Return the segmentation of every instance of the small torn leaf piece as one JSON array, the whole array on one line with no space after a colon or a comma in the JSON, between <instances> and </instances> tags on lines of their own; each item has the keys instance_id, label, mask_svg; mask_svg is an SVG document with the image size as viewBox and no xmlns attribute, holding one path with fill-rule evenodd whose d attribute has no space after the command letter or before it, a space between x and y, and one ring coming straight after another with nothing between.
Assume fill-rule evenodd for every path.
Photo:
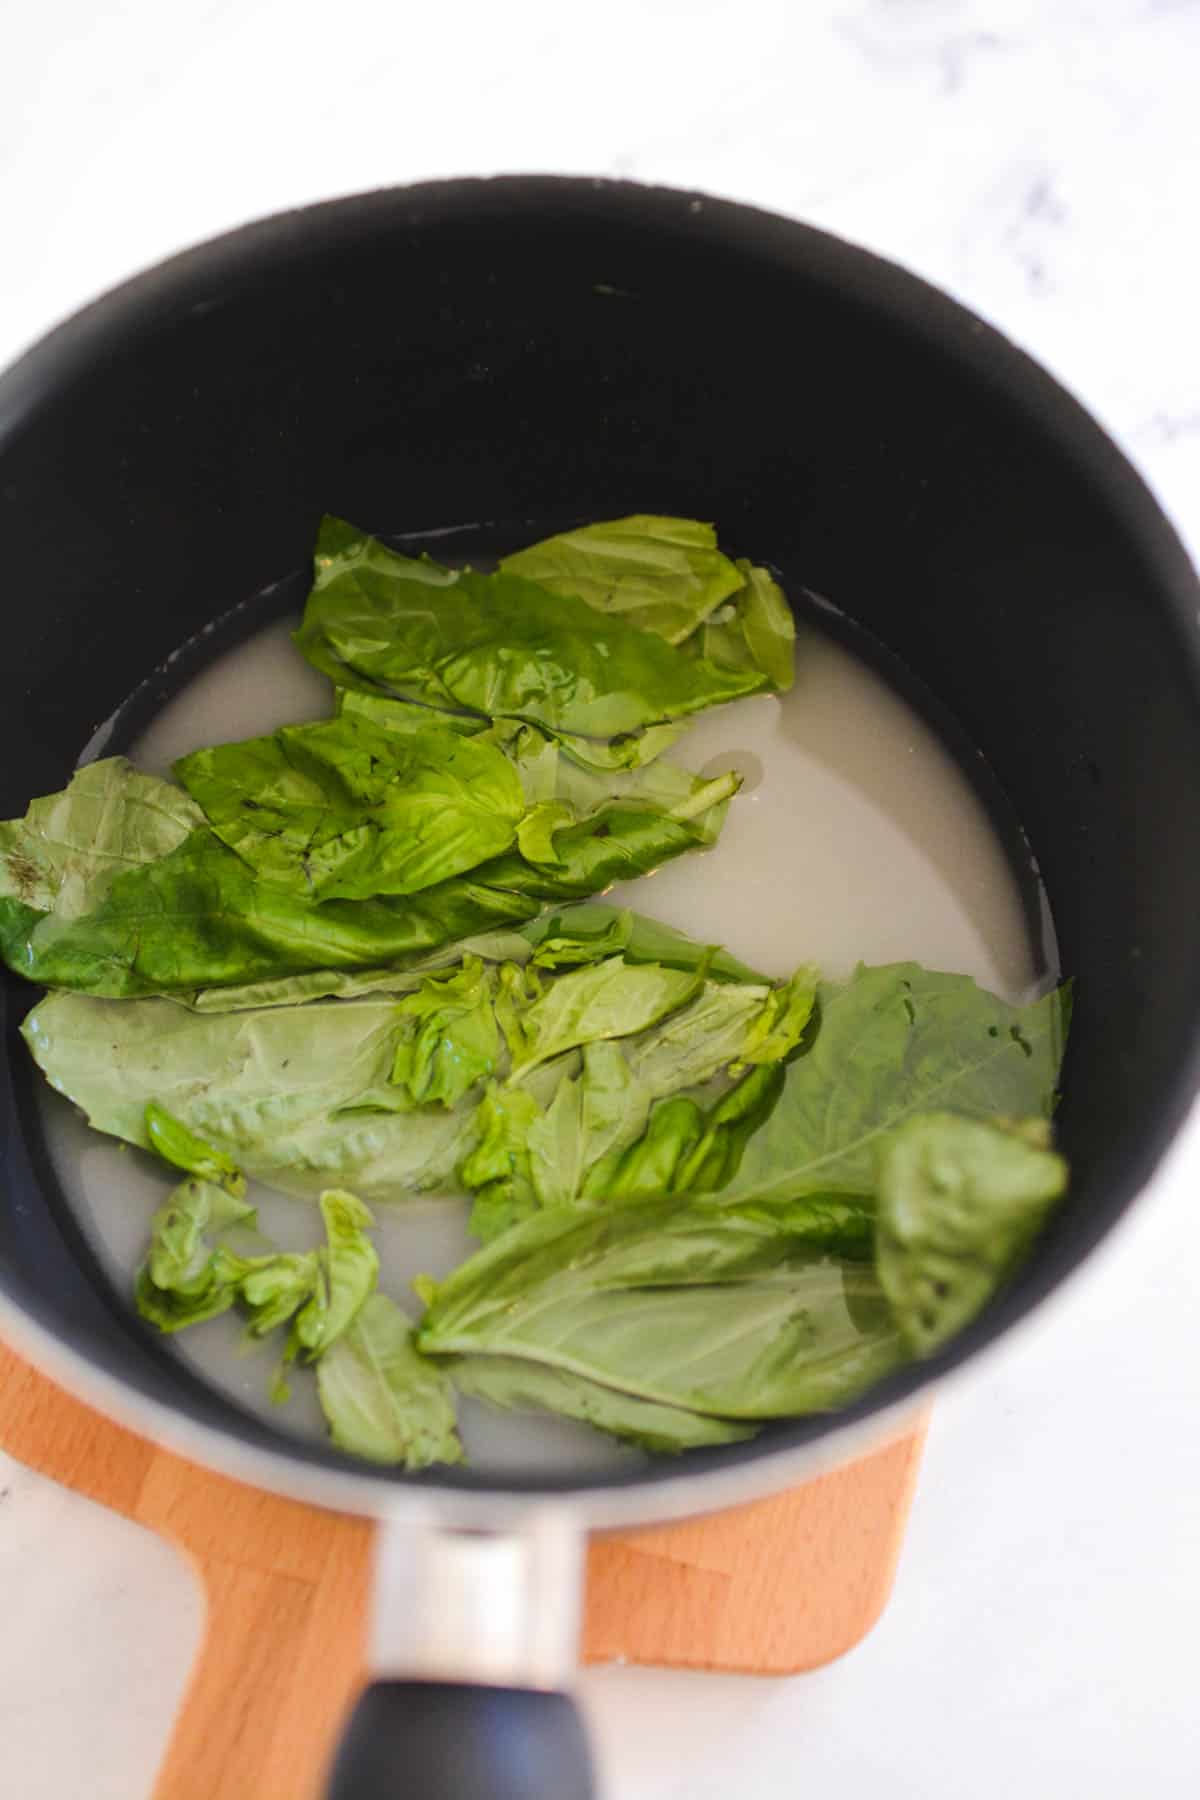
<instances>
[{"instance_id":1,"label":"small torn leaf piece","mask_svg":"<svg viewBox=\"0 0 1200 1800\"><path fill-rule=\"evenodd\" d=\"M341 1190L326 1190L319 1202L328 1242L318 1253L323 1278L295 1320L295 1341L313 1359L322 1356L349 1327L377 1286L380 1259L368 1231L375 1221L372 1213L356 1196Z\"/></svg>"},{"instance_id":2,"label":"small torn leaf piece","mask_svg":"<svg viewBox=\"0 0 1200 1800\"><path fill-rule=\"evenodd\" d=\"M247 1190L245 1177L231 1156L207 1143L155 1101L149 1101L145 1109L145 1131L151 1147L166 1161L176 1167L222 1188L235 1199L241 1200Z\"/></svg>"},{"instance_id":3,"label":"small torn leaf piece","mask_svg":"<svg viewBox=\"0 0 1200 1800\"><path fill-rule=\"evenodd\" d=\"M254 1218L254 1209L214 1184L195 1177L179 1185L152 1219L150 1249L135 1282L135 1301L140 1315L163 1331L170 1333L222 1313L235 1303L247 1262L211 1242L212 1236L233 1225L249 1223Z\"/></svg>"}]
</instances>

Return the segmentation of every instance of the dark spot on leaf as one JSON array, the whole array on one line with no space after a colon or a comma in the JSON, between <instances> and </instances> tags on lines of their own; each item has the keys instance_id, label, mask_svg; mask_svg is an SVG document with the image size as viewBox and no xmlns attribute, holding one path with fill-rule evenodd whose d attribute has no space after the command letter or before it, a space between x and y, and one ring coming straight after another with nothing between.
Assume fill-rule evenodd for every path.
<instances>
[{"instance_id":1,"label":"dark spot on leaf","mask_svg":"<svg viewBox=\"0 0 1200 1800\"><path fill-rule=\"evenodd\" d=\"M1010 1028L1010 1037L1028 1058L1033 1057L1033 1047L1023 1035L1019 1027L1015 1025Z\"/></svg>"},{"instance_id":2,"label":"dark spot on leaf","mask_svg":"<svg viewBox=\"0 0 1200 1800\"><path fill-rule=\"evenodd\" d=\"M21 851L13 850L7 858L10 877L16 889L18 899L28 904L39 883L41 873L36 863Z\"/></svg>"}]
</instances>

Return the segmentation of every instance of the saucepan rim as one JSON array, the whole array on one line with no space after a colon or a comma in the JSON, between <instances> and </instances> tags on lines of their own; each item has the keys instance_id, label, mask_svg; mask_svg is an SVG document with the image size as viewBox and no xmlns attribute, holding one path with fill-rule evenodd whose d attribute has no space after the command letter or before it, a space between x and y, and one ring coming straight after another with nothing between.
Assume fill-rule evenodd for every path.
<instances>
[{"instance_id":1,"label":"saucepan rim","mask_svg":"<svg viewBox=\"0 0 1200 1800\"><path fill-rule=\"evenodd\" d=\"M783 216L705 194L599 178L514 174L450 179L356 194L269 216L190 248L121 284L52 330L0 376L0 476L6 438L59 389L131 337L180 311L219 305L224 291L283 258L355 240L372 229L418 232L447 220L570 212L605 224L670 233L833 283L954 359L966 384L1001 387L1075 475L1082 475L1136 543L1200 710L1200 584L1177 535L1141 478L1098 424L1058 382L1000 332L921 278L861 247ZM1040 1255L976 1322L936 1356L902 1370L839 1416L776 1427L765 1441L581 1477L485 1475L455 1469L410 1479L372 1472L327 1449L278 1434L263 1448L260 1424L230 1405L228 1425L215 1426L140 1391L135 1383L95 1365L0 1284L0 1323L4 1336L41 1368L108 1416L234 1478L339 1510L412 1518L428 1515L465 1527L500 1524L539 1506L561 1505L600 1528L709 1510L787 1485L851 1458L910 1424L929 1389L1003 1339L1073 1273L1137 1197L1181 1125L1200 1082L1200 933L1195 967L1184 973L1194 997L1191 1036L1110 1201Z\"/></svg>"}]
</instances>

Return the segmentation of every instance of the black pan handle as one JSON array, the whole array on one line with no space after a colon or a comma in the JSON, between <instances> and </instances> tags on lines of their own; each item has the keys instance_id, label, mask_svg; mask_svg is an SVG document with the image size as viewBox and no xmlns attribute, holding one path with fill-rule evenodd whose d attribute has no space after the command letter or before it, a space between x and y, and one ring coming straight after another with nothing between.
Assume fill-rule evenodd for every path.
<instances>
[{"instance_id":1,"label":"black pan handle","mask_svg":"<svg viewBox=\"0 0 1200 1800\"><path fill-rule=\"evenodd\" d=\"M332 1773L329 1800L536 1800L594 1800L595 1792L587 1743L576 1706L565 1693L420 1681L379 1681L365 1688L351 1716Z\"/></svg>"}]
</instances>

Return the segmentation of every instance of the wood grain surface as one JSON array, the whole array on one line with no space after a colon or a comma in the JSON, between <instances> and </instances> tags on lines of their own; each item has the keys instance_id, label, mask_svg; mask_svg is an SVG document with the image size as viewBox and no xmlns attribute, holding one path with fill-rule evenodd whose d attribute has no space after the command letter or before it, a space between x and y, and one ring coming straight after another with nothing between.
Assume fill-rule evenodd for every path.
<instances>
[{"instance_id":1,"label":"wood grain surface","mask_svg":"<svg viewBox=\"0 0 1200 1800\"><path fill-rule=\"evenodd\" d=\"M372 1525L363 1519L326 1512L241 1485L164 1451L96 1414L0 1344L0 1444L19 1460L170 1540L194 1561L208 1600L204 1640L154 1790L155 1800L316 1800L338 1727L362 1678ZM925 1435L921 1420L906 1435L851 1465L787 1493L704 1518L595 1538L590 1545L583 1651L585 1659L777 1675L812 1669L851 1649L878 1619L890 1592Z\"/></svg>"}]
</instances>

